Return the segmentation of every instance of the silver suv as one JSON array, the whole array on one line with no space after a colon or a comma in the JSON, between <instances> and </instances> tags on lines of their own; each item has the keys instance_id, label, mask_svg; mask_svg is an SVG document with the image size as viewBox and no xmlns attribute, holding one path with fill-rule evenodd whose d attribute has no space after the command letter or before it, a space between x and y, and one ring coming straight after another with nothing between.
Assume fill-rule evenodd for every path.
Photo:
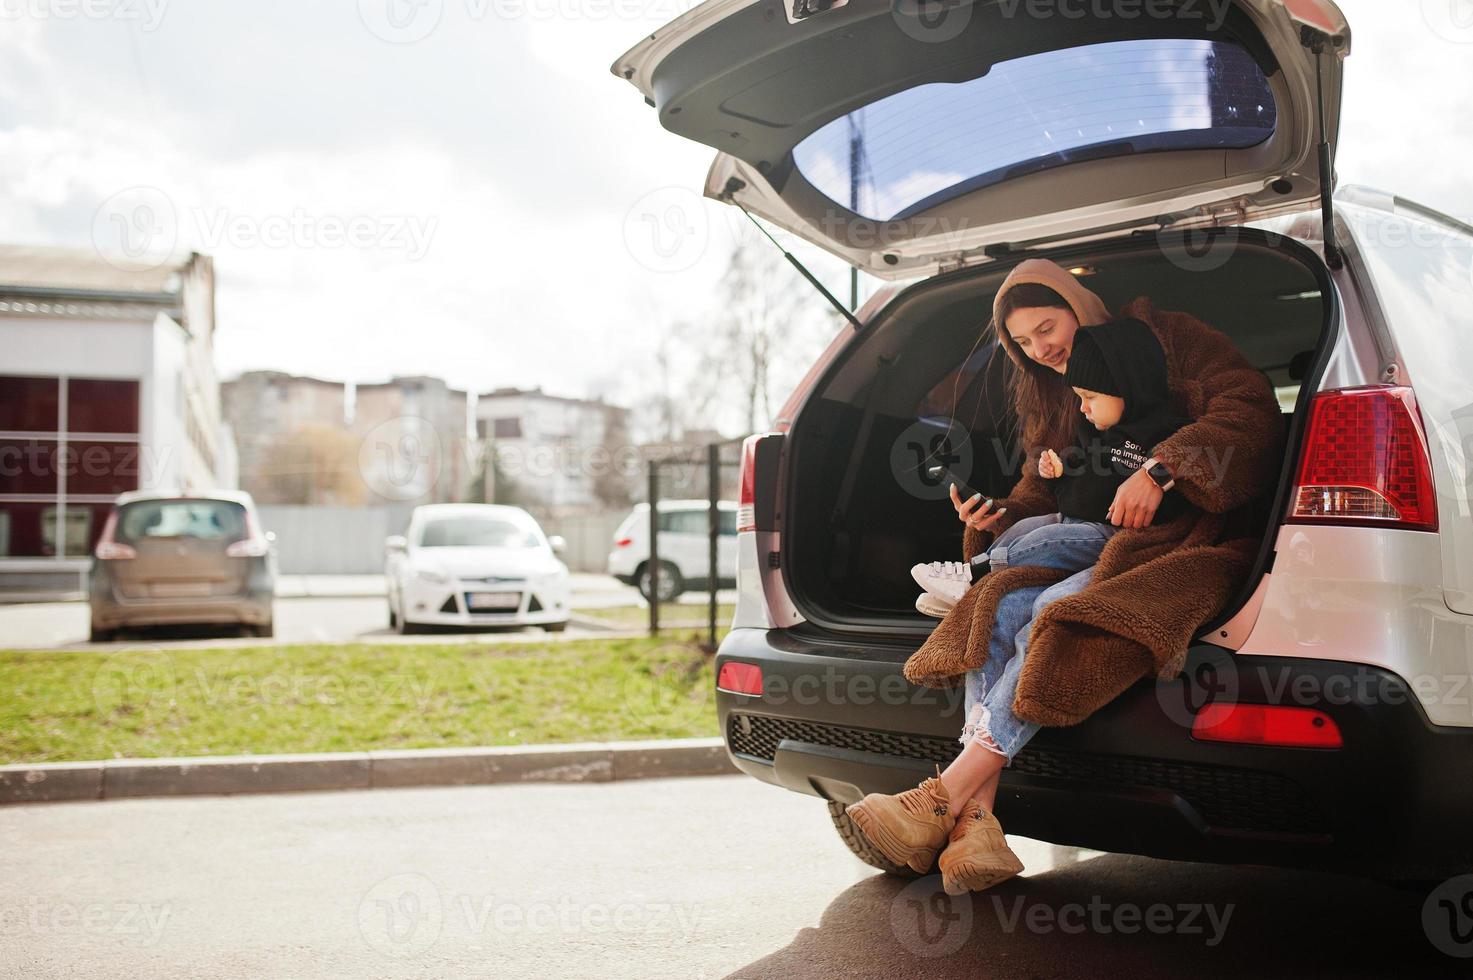
<instances>
[{"instance_id":1,"label":"silver suv","mask_svg":"<svg viewBox=\"0 0 1473 980\"><path fill-rule=\"evenodd\" d=\"M913 562L961 558L961 527L942 487L929 484L915 461L937 451L984 492L1004 497L1019 475L1005 386L1011 362L987 340L968 358L1007 271L1023 258L1047 257L1069 269L1116 310L1139 295L1217 326L1268 376L1281 401L1286 453L1275 493L1257 507L1263 541L1255 570L1223 615L1199 631L1181 678L1139 683L1078 727L1044 729L1003 773L997 808L1009 832L1063 844L1171 858L1341 869L1391 878L1428 879L1473 868L1473 526L1468 499L1473 414L1473 227L1386 193L1334 186L1333 163L1349 25L1329 0L1236 0L1226 5L1154 4L1127 19L1096 3L1057 17L1035 4L712 0L645 39L612 66L643 93L663 127L719 150L704 190L887 281L826 350L771 427L745 443L739 523L738 608L717 660L719 718L733 761L753 777L825 800L842 839L866 861L887 867L851 833L842 807L865 793L906 790L959 750L961 694L910 687L899 668L935 624L914 613Z\"/></svg>"}]
</instances>

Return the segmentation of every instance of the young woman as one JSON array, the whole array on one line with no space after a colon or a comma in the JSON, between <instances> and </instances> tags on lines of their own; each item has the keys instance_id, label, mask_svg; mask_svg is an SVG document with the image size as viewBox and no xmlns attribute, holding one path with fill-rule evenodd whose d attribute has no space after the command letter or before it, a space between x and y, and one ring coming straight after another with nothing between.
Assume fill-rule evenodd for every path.
<instances>
[{"instance_id":1,"label":"young woman","mask_svg":"<svg viewBox=\"0 0 1473 980\"><path fill-rule=\"evenodd\" d=\"M1034 620L1049 603L1085 590L1095 569L1092 565L1052 585L1021 588L1005 594L997 605L986 662L965 675L966 721L960 739L964 749L942 773L899 795L870 794L847 810L858 828L888 859L922 873L929 871L938 851L944 887L952 894L989 887L1023 870L992 811L1002 770L1040 727L1015 715L1013 704ZM1015 364L1013 398L1030 458L1022 479L1005 501L961 500L953 487L951 500L964 527L964 552L967 559L983 551L989 537L1002 544L1054 506L1034 459L1041 448L1067 445L1073 435L1079 402L1063 379L1077 332L1113 319L1103 301L1062 267L1046 260L1029 260L1014 268L995 298L993 326ZM1210 393L1185 438L1210 447L1213 439L1279 414L1271 389L1224 335L1189 317L1164 315L1152 323L1148 301L1139 300L1127 307L1148 321L1172 356L1171 381L1193 383ZM1181 476L1199 502L1209 499L1176 459L1152 458L1118 487L1107 518L1119 530L1149 526L1166 493Z\"/></svg>"}]
</instances>

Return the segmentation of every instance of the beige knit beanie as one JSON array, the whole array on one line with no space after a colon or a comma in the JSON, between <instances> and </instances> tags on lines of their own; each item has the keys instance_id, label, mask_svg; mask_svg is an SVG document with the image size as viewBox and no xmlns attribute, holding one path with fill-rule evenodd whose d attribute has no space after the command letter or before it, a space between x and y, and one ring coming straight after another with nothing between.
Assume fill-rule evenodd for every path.
<instances>
[{"instance_id":1,"label":"beige knit beanie","mask_svg":"<svg viewBox=\"0 0 1473 980\"><path fill-rule=\"evenodd\" d=\"M1075 276L1054 262L1044 259L1029 259L1019 264L1011 271L998 291L994 300L993 319L1000 341L1016 362L1020 359L1014 344L1008 342L1008 335L1000 313L1003 297L1013 286L1025 283L1039 284L1054 290L1069 304L1081 327L1093 326L1109 321L1111 316L1103 300L1096 294L1079 283Z\"/></svg>"}]
</instances>

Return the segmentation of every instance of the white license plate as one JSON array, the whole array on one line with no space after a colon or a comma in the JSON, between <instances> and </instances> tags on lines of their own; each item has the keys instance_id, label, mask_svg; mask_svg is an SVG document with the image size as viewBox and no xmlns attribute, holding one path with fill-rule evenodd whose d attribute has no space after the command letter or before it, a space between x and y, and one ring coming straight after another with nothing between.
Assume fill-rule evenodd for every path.
<instances>
[{"instance_id":1,"label":"white license plate","mask_svg":"<svg viewBox=\"0 0 1473 980\"><path fill-rule=\"evenodd\" d=\"M520 593L512 592L471 592L466 595L468 609L472 611L481 610L498 610L517 609L520 604Z\"/></svg>"}]
</instances>

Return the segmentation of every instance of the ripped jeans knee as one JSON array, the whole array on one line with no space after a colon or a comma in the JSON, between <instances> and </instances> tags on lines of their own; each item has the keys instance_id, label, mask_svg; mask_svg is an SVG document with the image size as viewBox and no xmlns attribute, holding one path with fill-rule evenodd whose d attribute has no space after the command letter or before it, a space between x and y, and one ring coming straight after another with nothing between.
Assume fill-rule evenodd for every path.
<instances>
[{"instance_id":1,"label":"ripped jeans knee","mask_svg":"<svg viewBox=\"0 0 1473 980\"><path fill-rule=\"evenodd\" d=\"M990 731L991 715L986 705L981 703L972 704L967 721L964 725L959 740L964 747L973 742L992 752L1001 756L1010 763L1007 754L997 742Z\"/></svg>"}]
</instances>

